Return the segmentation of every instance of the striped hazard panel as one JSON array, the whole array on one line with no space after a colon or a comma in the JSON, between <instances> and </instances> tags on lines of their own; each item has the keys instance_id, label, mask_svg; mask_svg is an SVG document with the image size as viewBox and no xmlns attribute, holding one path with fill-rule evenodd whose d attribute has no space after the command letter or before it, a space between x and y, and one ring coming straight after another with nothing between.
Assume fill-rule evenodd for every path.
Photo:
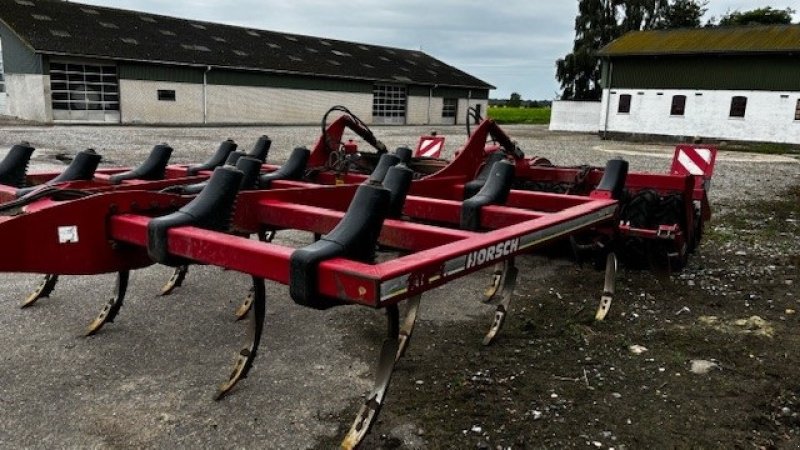
<instances>
[{"instance_id":1,"label":"striped hazard panel","mask_svg":"<svg viewBox=\"0 0 800 450\"><path fill-rule=\"evenodd\" d=\"M445 138L441 136L422 136L420 140L414 156L416 157L439 158L444 147Z\"/></svg>"},{"instance_id":2,"label":"striped hazard panel","mask_svg":"<svg viewBox=\"0 0 800 450\"><path fill-rule=\"evenodd\" d=\"M717 151L716 147L706 146L678 145L676 148L670 172L674 175L692 175L701 176L706 180L710 179L713 173Z\"/></svg>"}]
</instances>

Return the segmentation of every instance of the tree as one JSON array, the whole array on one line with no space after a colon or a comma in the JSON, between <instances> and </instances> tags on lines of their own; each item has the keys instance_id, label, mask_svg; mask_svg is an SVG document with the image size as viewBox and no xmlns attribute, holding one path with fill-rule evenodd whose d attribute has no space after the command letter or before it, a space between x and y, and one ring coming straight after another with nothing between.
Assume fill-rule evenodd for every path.
<instances>
[{"instance_id":1,"label":"tree","mask_svg":"<svg viewBox=\"0 0 800 450\"><path fill-rule=\"evenodd\" d=\"M701 18L707 11L708 1L699 2L692 0L676 0L665 13L657 28L662 29L687 28L696 28L701 26Z\"/></svg>"},{"instance_id":2,"label":"tree","mask_svg":"<svg viewBox=\"0 0 800 450\"><path fill-rule=\"evenodd\" d=\"M520 93L514 92L510 95L510 98L507 104L507 106L516 108L520 107L522 102Z\"/></svg>"},{"instance_id":3,"label":"tree","mask_svg":"<svg viewBox=\"0 0 800 450\"><path fill-rule=\"evenodd\" d=\"M699 0L579 0L579 13L575 20L575 29L576 33L572 52L556 62L556 76L562 87L561 99L576 100L599 100L602 90L600 83L600 61L597 55L598 50L629 31L660 28L671 28L689 23L696 26L705 10L705 3ZM693 10L690 5L696 5Z\"/></svg>"},{"instance_id":4,"label":"tree","mask_svg":"<svg viewBox=\"0 0 800 450\"><path fill-rule=\"evenodd\" d=\"M792 24L792 16L796 11L788 7L786 9L780 10L767 6L768 7L759 8L743 12L737 10L729 13L722 17L718 26L735 26L752 25L756 24L765 25L788 24Z\"/></svg>"}]
</instances>

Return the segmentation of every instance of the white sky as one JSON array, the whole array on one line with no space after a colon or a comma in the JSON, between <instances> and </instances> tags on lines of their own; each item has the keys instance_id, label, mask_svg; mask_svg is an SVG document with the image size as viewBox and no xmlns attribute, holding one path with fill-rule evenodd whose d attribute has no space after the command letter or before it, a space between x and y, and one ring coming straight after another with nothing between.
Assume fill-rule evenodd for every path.
<instances>
[{"instance_id":1,"label":"white sky","mask_svg":"<svg viewBox=\"0 0 800 450\"><path fill-rule=\"evenodd\" d=\"M571 51L574 35L574 19L577 12L578 0L507 0L494 3L483 0L352 0L341 2L326 0L249 0L233 2L214 0L172 0L168 2L152 0L80 0L84 3L264 29L411 49L420 49L497 87L490 95L494 98L508 98L512 92L519 92L524 99L553 99L559 90L555 77L555 60ZM713 16L718 18L728 11L745 10L768 6L778 9L789 7L800 10L799 0L710 0L705 20ZM795 23L800 19L800 14L794 14Z\"/></svg>"}]
</instances>

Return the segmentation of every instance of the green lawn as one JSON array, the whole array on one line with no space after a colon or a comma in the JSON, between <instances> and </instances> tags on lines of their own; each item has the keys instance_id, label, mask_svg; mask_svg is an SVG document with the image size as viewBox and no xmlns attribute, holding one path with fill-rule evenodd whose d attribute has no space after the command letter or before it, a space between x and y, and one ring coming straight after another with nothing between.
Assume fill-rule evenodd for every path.
<instances>
[{"instance_id":1,"label":"green lawn","mask_svg":"<svg viewBox=\"0 0 800 450\"><path fill-rule=\"evenodd\" d=\"M488 116L500 124L549 124L551 112L551 108L523 108L501 107L490 107L488 110Z\"/></svg>"}]
</instances>

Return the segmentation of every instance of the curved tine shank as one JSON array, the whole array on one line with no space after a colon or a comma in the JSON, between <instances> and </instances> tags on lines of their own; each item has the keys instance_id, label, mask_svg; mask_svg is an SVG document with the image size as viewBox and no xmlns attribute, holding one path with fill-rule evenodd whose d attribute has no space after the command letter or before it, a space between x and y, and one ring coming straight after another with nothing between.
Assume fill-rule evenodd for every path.
<instances>
[{"instance_id":1,"label":"curved tine shank","mask_svg":"<svg viewBox=\"0 0 800 450\"><path fill-rule=\"evenodd\" d=\"M244 319L251 308L253 303L253 289L251 288L245 299L235 311L236 320L239 321ZM273 240L276 235L276 230L260 230L257 234L258 241L269 243Z\"/></svg>"},{"instance_id":2,"label":"curved tine shank","mask_svg":"<svg viewBox=\"0 0 800 450\"><path fill-rule=\"evenodd\" d=\"M494 297L498 294L498 290L500 289L505 272L506 267L505 262L495 264L492 275L492 280L490 284L484 292L484 298L483 302L488 303L492 301Z\"/></svg>"},{"instance_id":3,"label":"curved tine shank","mask_svg":"<svg viewBox=\"0 0 800 450\"><path fill-rule=\"evenodd\" d=\"M43 276L43 277L39 284L34 291L30 293L26 300L19 306L24 309L33 305L41 298L48 298L55 288L58 281L58 275L52 274L48 274Z\"/></svg>"},{"instance_id":4,"label":"curved tine shank","mask_svg":"<svg viewBox=\"0 0 800 450\"><path fill-rule=\"evenodd\" d=\"M173 273L170 278L162 288L160 294L162 296L170 295L174 290L176 288L182 286L183 281L184 281L188 271L188 265L180 265L174 268Z\"/></svg>"},{"instance_id":5,"label":"curved tine shank","mask_svg":"<svg viewBox=\"0 0 800 450\"><path fill-rule=\"evenodd\" d=\"M399 346L397 355L395 360L399 360L405 353L412 335L418 314L421 297L421 295L418 295L408 300L408 307L406 311L406 316L402 324L399 328L398 333Z\"/></svg>"},{"instance_id":6,"label":"curved tine shank","mask_svg":"<svg viewBox=\"0 0 800 450\"><path fill-rule=\"evenodd\" d=\"M510 258L504 268L504 275L503 284L500 293L499 300L495 300L497 305L493 321L489 331L483 341L483 345L487 345L491 344L504 324L515 289L518 272L518 270L514 263L514 259Z\"/></svg>"},{"instance_id":7,"label":"curved tine shank","mask_svg":"<svg viewBox=\"0 0 800 450\"><path fill-rule=\"evenodd\" d=\"M130 271L126 270L118 272L116 280L115 294L104 307L103 309L89 326L85 335L87 337L95 334L107 323L113 322L122 306L127 289L129 279Z\"/></svg>"},{"instance_id":8,"label":"curved tine shank","mask_svg":"<svg viewBox=\"0 0 800 450\"><path fill-rule=\"evenodd\" d=\"M616 273L618 268L617 259L614 253L610 252L607 256L606 260L606 264L603 295L602 293L600 304L596 313L595 320L600 321L604 320L608 313L614 296L615 290Z\"/></svg>"},{"instance_id":9,"label":"curved tine shank","mask_svg":"<svg viewBox=\"0 0 800 450\"><path fill-rule=\"evenodd\" d=\"M240 380L246 377L253 364L253 362L256 356L263 330L266 311L265 284L263 278L252 277L253 283L253 302L252 315L250 325L248 332L248 346L244 348L239 352L232 372L227 381L220 386L218 391L215 396L215 400L219 400L227 394L235 385Z\"/></svg>"},{"instance_id":10,"label":"curved tine shank","mask_svg":"<svg viewBox=\"0 0 800 450\"><path fill-rule=\"evenodd\" d=\"M396 363L404 353L410 339L418 312L418 308L421 296L417 296L409 300L409 305L406 317L401 325L399 321L399 310L396 304L387 308L388 328L388 337L384 342L382 346L375 379L373 389L360 409L354 422L341 445L341 449L353 449L357 448L376 420L384 401Z\"/></svg>"},{"instance_id":11,"label":"curved tine shank","mask_svg":"<svg viewBox=\"0 0 800 450\"><path fill-rule=\"evenodd\" d=\"M252 307L254 299L254 290L251 288L242 304L237 308L235 312L236 320L238 321L242 320L247 317L248 313Z\"/></svg>"}]
</instances>

